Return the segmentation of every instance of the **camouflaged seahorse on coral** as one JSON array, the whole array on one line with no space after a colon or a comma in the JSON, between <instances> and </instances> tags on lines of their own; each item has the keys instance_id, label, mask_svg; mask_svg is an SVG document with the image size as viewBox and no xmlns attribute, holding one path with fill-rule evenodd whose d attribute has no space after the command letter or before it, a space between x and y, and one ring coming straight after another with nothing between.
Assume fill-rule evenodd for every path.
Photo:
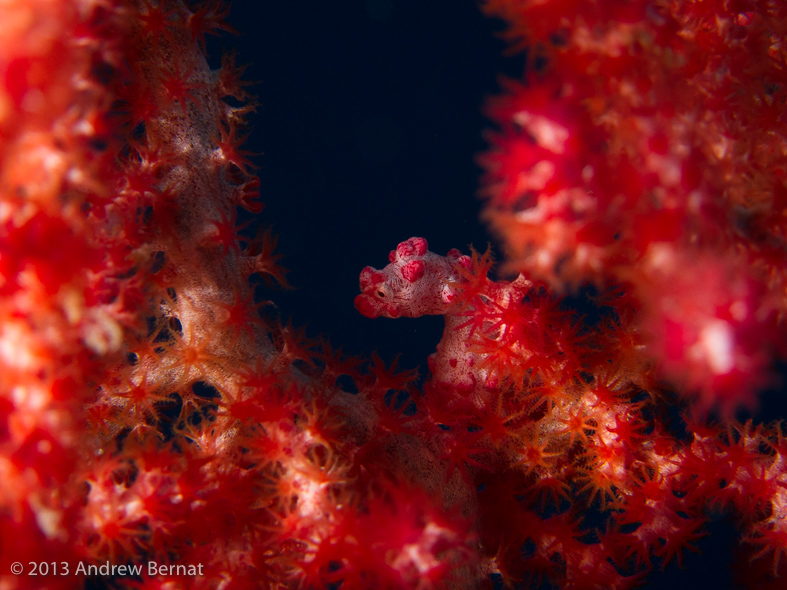
<instances>
[{"instance_id":1,"label":"camouflaged seahorse on coral","mask_svg":"<svg viewBox=\"0 0 787 590\"><path fill-rule=\"evenodd\" d=\"M481 403L488 397L486 392L498 386L497 374L489 370L488 353L472 350L471 343L473 334L479 331L479 324L468 317L475 314L467 308L480 305L508 306L511 301L519 302L524 297L533 284L522 275L512 282L496 282L486 279L490 259L486 256L466 256L456 249L450 250L445 257L429 252L426 238L414 237L400 243L389 255L389 264L381 270L366 266L360 274L360 286L362 293L355 298L355 308L366 317L419 317L423 315L445 315L445 330L436 351L427 359L435 384L450 386ZM482 320L483 328L493 328L492 320ZM497 325L492 332L499 333L505 330L505 325Z\"/></svg>"}]
</instances>

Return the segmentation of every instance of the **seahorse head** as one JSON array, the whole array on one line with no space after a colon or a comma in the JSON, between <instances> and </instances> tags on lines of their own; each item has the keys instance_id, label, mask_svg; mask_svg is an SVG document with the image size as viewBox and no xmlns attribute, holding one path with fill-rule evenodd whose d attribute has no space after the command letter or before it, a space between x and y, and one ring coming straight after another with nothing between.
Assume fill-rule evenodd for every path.
<instances>
[{"instance_id":1,"label":"seahorse head","mask_svg":"<svg viewBox=\"0 0 787 590\"><path fill-rule=\"evenodd\" d=\"M355 298L355 307L364 316L372 318L381 316L389 318L444 314L450 306L456 295L455 286L459 280L455 265L461 264L464 258L458 250L451 250L445 258L428 251L428 243L424 238L414 237L399 244L389 255L389 264L381 270L366 266L360 274L360 287L362 293Z\"/></svg>"}]
</instances>

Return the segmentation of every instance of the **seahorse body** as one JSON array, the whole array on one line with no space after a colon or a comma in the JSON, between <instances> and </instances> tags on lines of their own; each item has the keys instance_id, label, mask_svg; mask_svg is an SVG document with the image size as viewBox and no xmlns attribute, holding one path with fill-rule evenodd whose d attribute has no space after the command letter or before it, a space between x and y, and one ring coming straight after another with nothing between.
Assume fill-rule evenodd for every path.
<instances>
[{"instance_id":1,"label":"seahorse body","mask_svg":"<svg viewBox=\"0 0 787 590\"><path fill-rule=\"evenodd\" d=\"M453 248L444 258L429 251L425 238L413 237L401 243L389 255L389 264L381 270L366 266L360 274L361 294L355 298L355 308L366 317L419 317L423 315L444 315L446 324L442 339L428 361L435 385L450 387L466 396L472 396L478 403L486 398L485 392L496 385L494 376L488 371L483 354L468 349L473 327L468 320L470 302L463 299L463 285L473 273L473 263L470 257ZM481 302L505 303L515 297L522 298L532 283L521 276L514 282L485 281L484 288L477 295Z\"/></svg>"}]
</instances>

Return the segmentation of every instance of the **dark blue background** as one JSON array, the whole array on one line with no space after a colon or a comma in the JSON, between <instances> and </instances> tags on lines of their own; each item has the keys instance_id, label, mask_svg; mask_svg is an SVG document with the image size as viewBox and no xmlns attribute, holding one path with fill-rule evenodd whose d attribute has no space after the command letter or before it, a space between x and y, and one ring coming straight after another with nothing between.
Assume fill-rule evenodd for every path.
<instances>
[{"instance_id":1,"label":"dark blue background","mask_svg":"<svg viewBox=\"0 0 787 590\"><path fill-rule=\"evenodd\" d=\"M333 345L352 355L367 355L375 349L389 363L401 352L400 367L425 369L425 360L440 339L442 318L372 320L361 317L353 307L360 271L366 264L381 268L397 243L411 236L427 237L432 251L444 255L451 247L485 249L490 237L478 219L481 202L477 197L480 172L473 159L486 147L481 132L492 125L481 115L484 98L497 93L499 75L522 76L523 56L502 57L505 44L497 35L503 23L485 18L471 0L355 0L351 1L237 0L232 4L229 22L243 34L238 37L224 35L210 40L209 49L214 67L218 67L222 49L237 48L239 64L249 63L245 78L261 82L252 88L261 101L246 148L265 154L258 159L265 208L260 220L280 235L279 248L295 291L260 290L258 298L275 300L281 317L307 329L309 336L327 335ZM727 565L735 542L724 519L713 525L713 537L700 542L704 555L687 554L685 572L674 565L651 574L649 588L733 588Z\"/></svg>"},{"instance_id":2,"label":"dark blue background","mask_svg":"<svg viewBox=\"0 0 787 590\"><path fill-rule=\"evenodd\" d=\"M240 37L222 36L213 46L237 47L239 63L250 63L245 78L262 81L253 88L261 102L247 147L264 155L258 159L266 208L260 217L280 235L279 248L295 291L259 294L275 301L283 318L307 327L309 335L329 335L332 342L350 354L366 354L376 349L389 363L399 352L401 366L423 366L441 336L442 320L436 317L413 320L372 320L361 317L353 308L360 270L367 265L384 267L390 250L409 236L425 236L434 252L444 255L451 247L485 249L489 238L478 218L481 202L476 196L480 171L473 159L485 146L481 131L488 125L480 112L485 97L497 92L497 77L504 71L521 76L523 57L502 58L505 43L493 35L503 24L484 18L474 2L363 0L352 2L234 2L230 22L244 34Z\"/></svg>"}]
</instances>

